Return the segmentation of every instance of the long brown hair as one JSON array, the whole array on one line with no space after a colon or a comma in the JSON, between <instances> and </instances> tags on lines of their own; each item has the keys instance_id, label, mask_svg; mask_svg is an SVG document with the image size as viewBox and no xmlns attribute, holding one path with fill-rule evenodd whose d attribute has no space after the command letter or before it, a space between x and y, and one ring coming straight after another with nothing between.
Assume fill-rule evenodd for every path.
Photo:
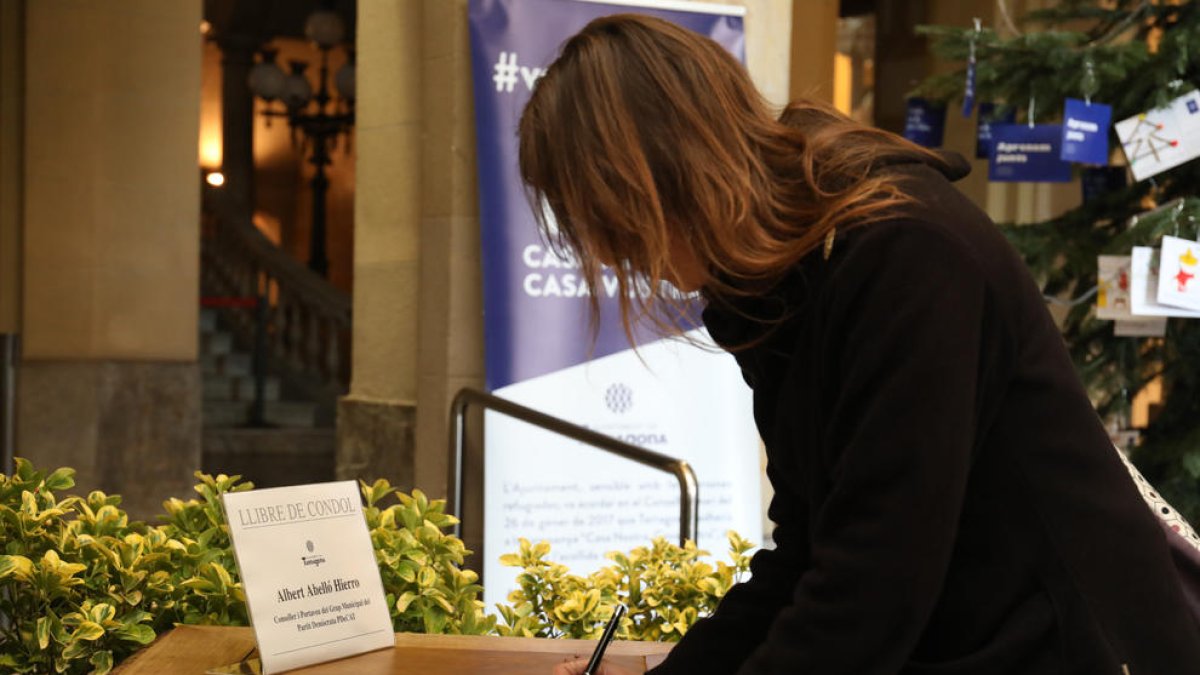
<instances>
[{"instance_id":1,"label":"long brown hair","mask_svg":"<svg viewBox=\"0 0 1200 675\"><path fill-rule=\"evenodd\" d=\"M836 229L883 219L892 208L908 200L887 172L874 172L879 165L909 158L938 164L939 156L890 133L859 124L826 106L811 102L794 102L776 120L739 62L714 41L669 22L648 16L627 14L596 19L571 38L537 84L519 124L520 168L544 236L561 254L577 260L592 289L601 289L602 264L613 265L624 328L632 341L632 323L648 318L665 332L678 332L686 303L665 289L663 281L672 277L671 245L687 247L704 269L703 292L712 300L765 292ZM592 294L593 322L600 312L597 296Z\"/></svg>"}]
</instances>

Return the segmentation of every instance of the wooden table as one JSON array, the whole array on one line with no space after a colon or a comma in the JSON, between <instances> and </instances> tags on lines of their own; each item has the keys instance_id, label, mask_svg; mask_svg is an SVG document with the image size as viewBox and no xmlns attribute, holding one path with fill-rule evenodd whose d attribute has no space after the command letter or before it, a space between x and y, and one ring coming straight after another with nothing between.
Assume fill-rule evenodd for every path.
<instances>
[{"instance_id":1,"label":"wooden table","mask_svg":"<svg viewBox=\"0 0 1200 675\"><path fill-rule=\"evenodd\" d=\"M549 675L556 664L573 654L587 659L595 645L593 641L483 636L459 636L398 633L395 648L292 671L297 675L518 675ZM236 663L252 656L256 645L252 629L236 627L178 626L123 663L111 672L121 675L203 675L206 669ZM605 660L641 672L661 662L672 645L668 643L613 641L606 653Z\"/></svg>"}]
</instances>

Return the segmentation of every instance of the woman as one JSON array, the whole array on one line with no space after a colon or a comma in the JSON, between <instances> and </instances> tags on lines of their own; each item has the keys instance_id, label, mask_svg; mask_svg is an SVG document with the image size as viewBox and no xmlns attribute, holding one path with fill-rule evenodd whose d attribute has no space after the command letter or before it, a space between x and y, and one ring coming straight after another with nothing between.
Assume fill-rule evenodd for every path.
<instances>
[{"instance_id":1,"label":"woman","mask_svg":"<svg viewBox=\"0 0 1200 675\"><path fill-rule=\"evenodd\" d=\"M961 158L933 153L812 104L794 104L776 121L739 64L714 42L661 20L634 15L597 19L569 41L538 85L519 125L521 172L534 197L551 211L556 227L543 229L577 259L593 283L607 264L625 289L660 289L664 281L705 298L704 323L715 340L734 354L754 392L754 414L769 457L775 549L754 556L751 579L730 591L713 616L696 624L653 673L952 674L1200 674L1200 632L1184 601L1162 530L1142 501L1090 404L1034 281L990 221L950 185L968 170ZM677 331L688 316L676 293L620 293L626 326L646 318ZM559 675L581 673L582 661L559 666Z\"/></svg>"}]
</instances>

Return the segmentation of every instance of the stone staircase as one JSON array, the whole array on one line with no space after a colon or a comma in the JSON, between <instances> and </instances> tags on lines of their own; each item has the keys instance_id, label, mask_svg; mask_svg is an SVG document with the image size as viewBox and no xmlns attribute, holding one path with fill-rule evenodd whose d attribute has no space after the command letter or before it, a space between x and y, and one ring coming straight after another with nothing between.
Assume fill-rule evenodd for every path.
<instances>
[{"instance_id":1,"label":"stone staircase","mask_svg":"<svg viewBox=\"0 0 1200 675\"><path fill-rule=\"evenodd\" d=\"M251 354L236 349L233 334L218 327L218 310L202 307L200 318L200 359L204 389L203 418L205 427L240 427L249 424L255 384ZM281 382L277 376L269 375L265 379L265 419L269 426L287 428L311 428L315 426L316 404L308 401L283 400Z\"/></svg>"},{"instance_id":2,"label":"stone staircase","mask_svg":"<svg viewBox=\"0 0 1200 675\"><path fill-rule=\"evenodd\" d=\"M232 333L221 327L219 309L202 308L200 315L200 358L203 386L203 443L202 470L209 473L240 474L260 487L267 487L334 480L335 431L328 414L322 414L320 406L286 387L278 376L268 375L264 381L264 427L250 427L255 385L252 356L245 351L239 350Z\"/></svg>"}]
</instances>

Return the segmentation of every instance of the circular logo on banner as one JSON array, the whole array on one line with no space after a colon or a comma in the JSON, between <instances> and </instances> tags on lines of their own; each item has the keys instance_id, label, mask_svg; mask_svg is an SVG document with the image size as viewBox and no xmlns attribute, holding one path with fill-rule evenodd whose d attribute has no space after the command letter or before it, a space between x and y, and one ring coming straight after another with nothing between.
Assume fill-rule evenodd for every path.
<instances>
[{"instance_id":1,"label":"circular logo on banner","mask_svg":"<svg viewBox=\"0 0 1200 675\"><path fill-rule=\"evenodd\" d=\"M622 383L614 383L608 387L605 393L605 404L608 409L614 413L623 414L632 408L632 391L630 387Z\"/></svg>"}]
</instances>

